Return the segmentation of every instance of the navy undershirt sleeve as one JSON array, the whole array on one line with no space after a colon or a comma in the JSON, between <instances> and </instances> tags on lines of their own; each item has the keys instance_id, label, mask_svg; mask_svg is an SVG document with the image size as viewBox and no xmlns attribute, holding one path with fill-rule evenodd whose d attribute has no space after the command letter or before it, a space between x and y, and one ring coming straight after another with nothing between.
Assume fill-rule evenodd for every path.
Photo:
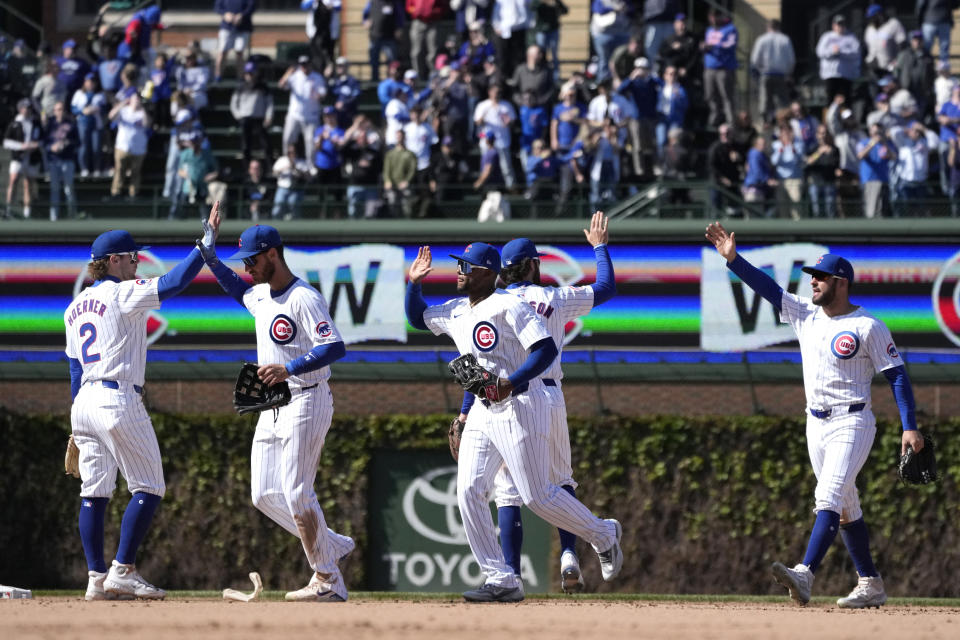
<instances>
[{"instance_id":1,"label":"navy undershirt sleeve","mask_svg":"<svg viewBox=\"0 0 960 640\"><path fill-rule=\"evenodd\" d=\"M783 289L768 275L748 262L748 261L738 254L732 262L727 263L727 267L737 275L746 284L776 307L779 312L782 306Z\"/></svg>"},{"instance_id":2,"label":"navy undershirt sleeve","mask_svg":"<svg viewBox=\"0 0 960 640\"><path fill-rule=\"evenodd\" d=\"M346 353L345 344L341 341L318 345L305 354L285 364L285 366L288 372L292 375L298 375L319 369L330 364L335 361L341 359Z\"/></svg>"},{"instance_id":3,"label":"navy undershirt sleeve","mask_svg":"<svg viewBox=\"0 0 960 640\"><path fill-rule=\"evenodd\" d=\"M71 382L71 397L74 401L79 391L82 380L83 369L78 359L74 358L69 358L69 366Z\"/></svg>"},{"instance_id":4,"label":"navy undershirt sleeve","mask_svg":"<svg viewBox=\"0 0 960 640\"><path fill-rule=\"evenodd\" d=\"M194 248L186 258L178 264L169 272L160 277L158 283L158 298L163 301L183 291L196 276L203 267L203 259L198 249Z\"/></svg>"},{"instance_id":5,"label":"navy undershirt sleeve","mask_svg":"<svg viewBox=\"0 0 960 640\"><path fill-rule=\"evenodd\" d=\"M231 269L219 261L208 265L222 288L239 303L243 305L243 297L246 292L251 286L244 281Z\"/></svg>"},{"instance_id":6,"label":"navy undershirt sleeve","mask_svg":"<svg viewBox=\"0 0 960 640\"><path fill-rule=\"evenodd\" d=\"M597 264L596 282L591 286L594 292L594 307L600 305L613 297L616 293L615 278L612 263L606 243L594 247Z\"/></svg>"},{"instance_id":7,"label":"navy undershirt sleeve","mask_svg":"<svg viewBox=\"0 0 960 640\"><path fill-rule=\"evenodd\" d=\"M543 373L550 365L558 355L558 350L552 338L546 337L531 346L529 355L522 365L508 378L515 389Z\"/></svg>"},{"instance_id":8,"label":"navy undershirt sleeve","mask_svg":"<svg viewBox=\"0 0 960 640\"><path fill-rule=\"evenodd\" d=\"M915 402L911 384L904 365L884 370L883 373L889 382L900 413L903 430L908 431L917 430L915 411Z\"/></svg>"},{"instance_id":9,"label":"navy undershirt sleeve","mask_svg":"<svg viewBox=\"0 0 960 640\"><path fill-rule=\"evenodd\" d=\"M463 402L462 403L460 413L465 415L468 414L473 405L476 400L476 396L468 391L467 390L464 394Z\"/></svg>"},{"instance_id":10,"label":"navy undershirt sleeve","mask_svg":"<svg viewBox=\"0 0 960 640\"><path fill-rule=\"evenodd\" d=\"M407 287L405 298L405 310L408 322L414 327L421 330L429 330L423 319L423 314L427 308L427 304L423 297L421 285L417 283L410 282Z\"/></svg>"}]
</instances>

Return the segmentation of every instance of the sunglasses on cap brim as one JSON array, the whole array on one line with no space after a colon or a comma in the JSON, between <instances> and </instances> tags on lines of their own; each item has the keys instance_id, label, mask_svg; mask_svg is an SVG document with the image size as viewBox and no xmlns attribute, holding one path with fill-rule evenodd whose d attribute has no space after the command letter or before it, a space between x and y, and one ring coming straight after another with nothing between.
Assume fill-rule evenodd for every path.
<instances>
[{"instance_id":1,"label":"sunglasses on cap brim","mask_svg":"<svg viewBox=\"0 0 960 640\"><path fill-rule=\"evenodd\" d=\"M472 264L463 260L458 260L457 265L458 273L465 275L471 274L472 270L489 270L489 268L475 265Z\"/></svg>"}]
</instances>

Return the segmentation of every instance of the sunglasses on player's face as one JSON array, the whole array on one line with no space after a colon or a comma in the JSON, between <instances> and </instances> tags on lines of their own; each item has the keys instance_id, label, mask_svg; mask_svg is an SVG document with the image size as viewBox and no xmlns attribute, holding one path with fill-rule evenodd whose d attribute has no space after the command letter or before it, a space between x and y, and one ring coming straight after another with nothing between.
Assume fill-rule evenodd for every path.
<instances>
[{"instance_id":1,"label":"sunglasses on player's face","mask_svg":"<svg viewBox=\"0 0 960 640\"><path fill-rule=\"evenodd\" d=\"M127 252L112 254L110 255L125 256L129 256L131 261L131 262L135 263L139 262L139 258L137 250L132 252Z\"/></svg>"},{"instance_id":2,"label":"sunglasses on player's face","mask_svg":"<svg viewBox=\"0 0 960 640\"><path fill-rule=\"evenodd\" d=\"M258 258L263 252L247 257L241 259L243 264L246 266L251 267L255 266Z\"/></svg>"},{"instance_id":3,"label":"sunglasses on player's face","mask_svg":"<svg viewBox=\"0 0 960 640\"><path fill-rule=\"evenodd\" d=\"M488 270L488 268L475 265L473 265L463 260L458 260L457 265L458 273L462 275L469 275L475 270Z\"/></svg>"}]
</instances>

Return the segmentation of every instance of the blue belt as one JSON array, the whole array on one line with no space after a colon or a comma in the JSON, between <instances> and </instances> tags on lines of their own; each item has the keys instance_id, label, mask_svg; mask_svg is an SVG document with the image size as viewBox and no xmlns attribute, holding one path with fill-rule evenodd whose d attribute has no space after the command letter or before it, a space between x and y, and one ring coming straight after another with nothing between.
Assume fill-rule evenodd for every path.
<instances>
[{"instance_id":1,"label":"blue belt","mask_svg":"<svg viewBox=\"0 0 960 640\"><path fill-rule=\"evenodd\" d=\"M831 416L833 412L833 409L820 410L819 409L809 409L811 415L819 419L825 419ZM856 413L862 411L865 407L867 403L854 403L856 404L849 405L847 413Z\"/></svg>"},{"instance_id":2,"label":"blue belt","mask_svg":"<svg viewBox=\"0 0 960 640\"><path fill-rule=\"evenodd\" d=\"M529 389L529 383L524 383L519 386L514 388L511 393L511 397L519 395L525 392ZM540 379L544 386L553 387L557 387L557 381L553 379ZM490 401L481 398L481 403L488 407L490 406Z\"/></svg>"},{"instance_id":3,"label":"blue belt","mask_svg":"<svg viewBox=\"0 0 960 640\"><path fill-rule=\"evenodd\" d=\"M119 382L111 380L102 380L98 381L92 381L93 383L100 382L104 387L116 390L120 390L120 386ZM142 394L143 390L142 386L136 385L132 385L132 387L137 394Z\"/></svg>"}]
</instances>

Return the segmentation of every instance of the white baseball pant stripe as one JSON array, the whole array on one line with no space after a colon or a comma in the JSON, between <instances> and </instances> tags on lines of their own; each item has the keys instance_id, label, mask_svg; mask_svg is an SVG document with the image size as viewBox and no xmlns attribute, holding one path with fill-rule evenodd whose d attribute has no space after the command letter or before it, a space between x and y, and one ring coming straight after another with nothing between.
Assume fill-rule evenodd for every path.
<instances>
[{"instance_id":1,"label":"white baseball pant stripe","mask_svg":"<svg viewBox=\"0 0 960 640\"><path fill-rule=\"evenodd\" d=\"M857 476L867 459L873 444L876 433L875 418L872 412L866 409L856 413L846 413L844 407L834 409L834 414L823 420L807 414L807 439L809 456L817 479L815 494L816 505L815 511L830 510L841 514L841 523L853 522L863 517L857 489L855 484Z\"/></svg>"},{"instance_id":2,"label":"white baseball pant stripe","mask_svg":"<svg viewBox=\"0 0 960 640\"><path fill-rule=\"evenodd\" d=\"M564 398L560 386L554 387L544 386L544 390L550 402L550 481L559 486L571 486L575 489L578 485L572 477L571 454L567 416ZM497 507L521 506L523 501L508 468L503 464L495 477L495 500Z\"/></svg>"},{"instance_id":3,"label":"white baseball pant stripe","mask_svg":"<svg viewBox=\"0 0 960 640\"><path fill-rule=\"evenodd\" d=\"M557 485L549 481L549 403L545 394L537 387L489 408L478 402L471 411L461 444L458 472L458 503L469 543L479 565L487 577L486 582L507 587L517 586L513 570L506 563L496 537L488 502L495 475L504 461L509 469L524 503L539 517L588 541L598 550L607 550L616 542L614 526L593 515L588 508Z\"/></svg>"},{"instance_id":4,"label":"white baseball pant stripe","mask_svg":"<svg viewBox=\"0 0 960 640\"><path fill-rule=\"evenodd\" d=\"M311 567L319 573L338 574L337 561L345 550L345 539L337 533L335 538L329 536L324 516L313 488L322 447L332 419L333 407L329 386L321 382L316 388L294 393L291 402L280 409L275 423L273 411L263 411L258 421L251 452L252 501L259 510L300 539Z\"/></svg>"},{"instance_id":5,"label":"white baseball pant stripe","mask_svg":"<svg viewBox=\"0 0 960 640\"><path fill-rule=\"evenodd\" d=\"M82 385L71 408L71 423L75 442L80 450L81 496L111 498L115 489L117 472L121 473L127 482L130 493L145 492L163 497L165 489L160 451L153 427L140 395L127 383L120 383L120 390L103 387L99 380Z\"/></svg>"}]
</instances>

